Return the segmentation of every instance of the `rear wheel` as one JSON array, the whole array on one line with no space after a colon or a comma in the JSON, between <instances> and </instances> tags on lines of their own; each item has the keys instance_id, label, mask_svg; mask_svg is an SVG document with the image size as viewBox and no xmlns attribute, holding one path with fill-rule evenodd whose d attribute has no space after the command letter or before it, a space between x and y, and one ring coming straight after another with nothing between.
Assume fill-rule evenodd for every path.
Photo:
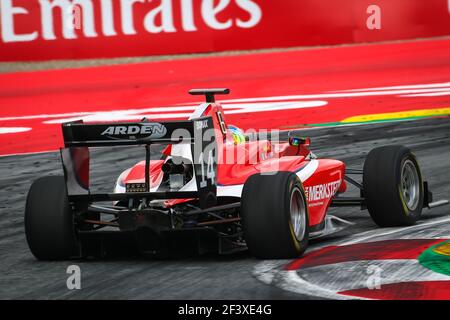
<instances>
[{"instance_id":1,"label":"rear wheel","mask_svg":"<svg viewBox=\"0 0 450 320\"><path fill-rule=\"evenodd\" d=\"M68 259L75 254L78 244L75 229L73 212L69 204L64 177L58 176L40 178L33 183L28 194L25 211L25 229L26 237L30 250L37 259L42 260L59 260Z\"/></svg>"},{"instance_id":2,"label":"rear wheel","mask_svg":"<svg viewBox=\"0 0 450 320\"><path fill-rule=\"evenodd\" d=\"M420 168L416 159L409 149L403 146L387 146L374 149L369 153L364 164L363 179L364 194L369 212L372 218L376 224L382 227L405 226L414 224L420 218L423 205L424 193L423 182Z\"/></svg>"},{"instance_id":3,"label":"rear wheel","mask_svg":"<svg viewBox=\"0 0 450 320\"><path fill-rule=\"evenodd\" d=\"M263 175L259 174L251 176L244 185L242 196L241 214L245 240L251 254L259 258L270 259L299 257L307 249L309 234L309 227L308 208L305 193L301 181L293 172L278 172L270 175Z\"/></svg>"}]
</instances>

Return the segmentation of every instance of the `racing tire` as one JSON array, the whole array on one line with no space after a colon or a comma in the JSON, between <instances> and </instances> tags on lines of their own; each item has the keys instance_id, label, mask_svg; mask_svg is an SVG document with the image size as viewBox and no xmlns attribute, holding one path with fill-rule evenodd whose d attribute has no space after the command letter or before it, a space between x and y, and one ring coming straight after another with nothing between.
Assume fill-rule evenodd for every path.
<instances>
[{"instance_id":1,"label":"racing tire","mask_svg":"<svg viewBox=\"0 0 450 320\"><path fill-rule=\"evenodd\" d=\"M78 246L78 242L75 230L74 217L72 210L69 203L64 177L60 176L50 176L41 178L35 181L30 188L26 202L24 223L27 242L31 252L39 260L44 260L48 261L69 259L74 255Z\"/></svg>"},{"instance_id":2,"label":"racing tire","mask_svg":"<svg viewBox=\"0 0 450 320\"><path fill-rule=\"evenodd\" d=\"M257 174L250 177L244 185L241 201L241 216L244 235L250 253L257 258L264 259L283 259L296 258L302 255L307 248L309 236L309 217L307 200L302 183L295 173L289 172L278 172L274 174Z\"/></svg>"},{"instance_id":3,"label":"racing tire","mask_svg":"<svg viewBox=\"0 0 450 320\"><path fill-rule=\"evenodd\" d=\"M368 155L365 161L363 172L363 192L368 210L373 221L380 227L392 227L413 225L420 218L422 211L424 199L424 189L421 171L418 163L415 157L409 149L403 146L387 146L373 149Z\"/></svg>"}]
</instances>

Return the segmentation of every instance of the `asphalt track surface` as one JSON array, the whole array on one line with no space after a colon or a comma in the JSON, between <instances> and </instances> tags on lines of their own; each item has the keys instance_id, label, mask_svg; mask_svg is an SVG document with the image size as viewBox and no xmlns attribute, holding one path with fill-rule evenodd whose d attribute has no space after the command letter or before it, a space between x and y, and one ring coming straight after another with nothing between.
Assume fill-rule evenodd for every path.
<instances>
[{"instance_id":1,"label":"asphalt track surface","mask_svg":"<svg viewBox=\"0 0 450 320\"><path fill-rule=\"evenodd\" d=\"M39 154L0 157L0 183L2 191L0 195L0 299L305 299L316 298L313 294L300 294L263 283L255 277L254 268L262 262L245 253L223 256L214 255L185 257L162 261L141 257L123 257L118 259L56 262L37 262L28 249L24 235L23 216L26 194L32 181L43 175L60 175L62 172L58 153L43 153ZM390 144L403 144L411 148L417 155L424 175L429 182L436 199L450 198L450 122L448 117L423 120L315 129L302 132L312 137L312 150L321 157L331 157L345 161L349 167L361 167L366 154L374 147ZM340 233L310 244L310 250L327 245L351 240L359 233L376 229L367 212L358 209L341 208L333 209L330 213L356 223ZM103 150L95 154L98 160L94 164L94 171L100 171L93 183L105 182L110 187L118 172L135 161L128 154ZM68 290L66 286L66 268L73 264L80 266L82 274L81 290ZM423 219L430 222L450 214L450 206L429 210L425 209Z\"/></svg>"}]
</instances>

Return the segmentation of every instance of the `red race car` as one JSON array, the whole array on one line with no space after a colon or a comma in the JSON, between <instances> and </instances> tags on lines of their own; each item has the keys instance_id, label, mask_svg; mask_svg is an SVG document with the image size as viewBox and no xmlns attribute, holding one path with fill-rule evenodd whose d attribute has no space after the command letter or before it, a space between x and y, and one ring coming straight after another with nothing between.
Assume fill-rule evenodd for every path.
<instances>
[{"instance_id":1,"label":"red race car","mask_svg":"<svg viewBox=\"0 0 450 320\"><path fill-rule=\"evenodd\" d=\"M389 146L374 149L368 155L362 170L348 169L342 161L330 159L320 159L310 151L310 140L290 133L288 141L280 142L273 136L247 135L237 128L226 124L223 109L215 100L215 94L229 94L229 89L190 90L192 95L206 95L206 103L201 104L187 121L123 123L85 124L81 121L63 124L62 128L65 144L61 151L64 173L61 177L44 177L34 182L29 191L25 213L25 227L28 244L35 257L42 260L66 259L105 253L103 241L117 236L117 243L130 242L142 252L164 256L180 247L194 248L201 252L215 252L224 253L247 249L257 258L288 258L299 257L307 247L309 239L324 236L340 230L350 223L326 214L329 207L357 206L368 210L374 221L381 227L413 225L420 217L423 208L448 203L444 201L432 203L432 195L423 179L417 160L407 147ZM142 146L145 151L145 160L120 174L113 193L91 193L89 179L90 147L132 146ZM357 197L343 197L348 182L361 190ZM161 145L161 157L155 159L151 145ZM350 175L362 175L362 183L354 179Z\"/></svg>"}]
</instances>

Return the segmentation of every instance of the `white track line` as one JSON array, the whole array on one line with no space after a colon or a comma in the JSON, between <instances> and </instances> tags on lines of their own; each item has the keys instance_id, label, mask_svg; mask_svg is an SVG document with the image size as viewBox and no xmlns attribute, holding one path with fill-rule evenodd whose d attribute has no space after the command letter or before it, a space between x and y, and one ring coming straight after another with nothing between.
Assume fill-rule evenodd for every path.
<instances>
[{"instance_id":1,"label":"white track line","mask_svg":"<svg viewBox=\"0 0 450 320\"><path fill-rule=\"evenodd\" d=\"M423 223L419 223L415 225L409 227L405 227L393 228L395 229L389 228L390 230L391 231L383 232L383 230L377 231L379 230L365 232L361 234L359 234L360 238L358 239L353 239L355 240L337 244L341 246L350 245L367 241L368 240L376 237L380 237L393 234L404 231L418 229L429 226L446 222L450 222L450 218L448 217L442 217L444 218L439 218L430 222ZM373 233L372 235L364 236L364 235L368 233Z\"/></svg>"},{"instance_id":2,"label":"white track line","mask_svg":"<svg viewBox=\"0 0 450 320\"><path fill-rule=\"evenodd\" d=\"M409 85L392 86L382 87L376 87L370 88L354 89L344 90L334 91L337 92L353 92L374 91L394 90L413 89L428 89L441 88L450 87L450 82L446 82L444 83L425 84Z\"/></svg>"}]
</instances>

